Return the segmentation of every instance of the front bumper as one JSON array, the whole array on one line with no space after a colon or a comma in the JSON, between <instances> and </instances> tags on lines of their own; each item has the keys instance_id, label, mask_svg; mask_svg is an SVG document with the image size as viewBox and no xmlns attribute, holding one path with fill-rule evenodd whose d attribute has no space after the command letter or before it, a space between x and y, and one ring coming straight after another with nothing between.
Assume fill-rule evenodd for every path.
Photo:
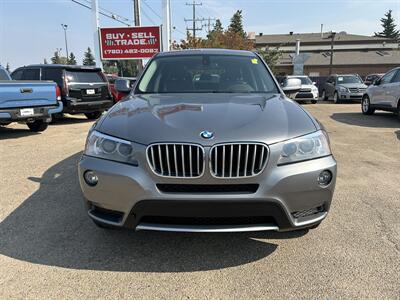
<instances>
[{"instance_id":1,"label":"front bumper","mask_svg":"<svg viewBox=\"0 0 400 300\"><path fill-rule=\"evenodd\" d=\"M0 121L11 122L24 122L36 120L40 119L51 120L51 115L57 113L61 112L63 109L63 103L60 101L58 101L58 106L51 106L29 107L14 108L6 109L0 109ZM20 111L25 108L33 108L34 112L33 115L26 116L22 116Z\"/></svg>"},{"instance_id":2,"label":"front bumper","mask_svg":"<svg viewBox=\"0 0 400 300\"><path fill-rule=\"evenodd\" d=\"M351 101L354 100L361 101L364 94L363 92L358 93L344 92L339 92L338 97L339 95L339 100L347 100Z\"/></svg>"},{"instance_id":3,"label":"front bumper","mask_svg":"<svg viewBox=\"0 0 400 300\"><path fill-rule=\"evenodd\" d=\"M300 101L308 101L313 100L318 101L319 97L319 95L318 91L316 92L301 92L297 93L295 99L293 100Z\"/></svg>"},{"instance_id":4,"label":"front bumper","mask_svg":"<svg viewBox=\"0 0 400 300\"><path fill-rule=\"evenodd\" d=\"M336 160L331 156L277 167L273 151L264 172L255 177L235 179L227 179L213 178L207 168L203 176L197 179L184 178L166 178L155 175L148 166L145 155L145 145L137 151L138 167L82 155L78 168L79 178L89 216L99 222L115 226L139 229L175 231L210 232L268 230L285 231L305 228L317 224L326 217L329 210L334 191L336 176ZM257 190L251 193L231 192L211 192L207 193L187 192L168 192L160 190L159 184L186 185L217 185L254 184L258 185ZM316 179L322 170L329 170L334 175L328 186L320 186ZM98 183L94 188L85 183L83 176L88 169L94 171L98 177ZM315 210L312 214L303 213Z\"/></svg>"}]
</instances>

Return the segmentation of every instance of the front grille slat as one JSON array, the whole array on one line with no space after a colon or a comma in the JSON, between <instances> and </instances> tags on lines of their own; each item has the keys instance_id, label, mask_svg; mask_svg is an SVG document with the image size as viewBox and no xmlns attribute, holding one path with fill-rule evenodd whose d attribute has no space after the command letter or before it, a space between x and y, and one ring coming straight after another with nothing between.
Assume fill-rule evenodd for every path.
<instances>
[{"instance_id":1,"label":"front grille slat","mask_svg":"<svg viewBox=\"0 0 400 300\"><path fill-rule=\"evenodd\" d=\"M256 176L262 172L266 166L268 153L268 149L266 145L259 143L228 143L226 144L221 144L213 146L210 151L210 171L213 176L219 178L235 178Z\"/></svg>"},{"instance_id":2,"label":"front grille slat","mask_svg":"<svg viewBox=\"0 0 400 300\"><path fill-rule=\"evenodd\" d=\"M204 151L202 147L198 145L190 144L160 143L151 145L147 149L147 158L150 167L155 174L165 177L194 178L202 176L204 172L204 164L205 160L204 155Z\"/></svg>"}]
</instances>

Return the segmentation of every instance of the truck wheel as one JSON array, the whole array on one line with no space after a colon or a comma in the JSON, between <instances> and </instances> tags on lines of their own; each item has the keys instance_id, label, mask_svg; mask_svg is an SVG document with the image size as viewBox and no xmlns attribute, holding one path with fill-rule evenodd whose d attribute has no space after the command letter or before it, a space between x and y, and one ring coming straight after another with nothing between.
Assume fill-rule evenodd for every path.
<instances>
[{"instance_id":1,"label":"truck wheel","mask_svg":"<svg viewBox=\"0 0 400 300\"><path fill-rule=\"evenodd\" d=\"M90 120L98 119L102 114L104 112L100 111L96 111L96 112L87 113L83 114Z\"/></svg>"},{"instance_id":2,"label":"truck wheel","mask_svg":"<svg viewBox=\"0 0 400 300\"><path fill-rule=\"evenodd\" d=\"M37 120L31 123L27 123L27 125L32 132L41 132L47 129L48 125L48 123L47 123L42 120Z\"/></svg>"},{"instance_id":3,"label":"truck wheel","mask_svg":"<svg viewBox=\"0 0 400 300\"><path fill-rule=\"evenodd\" d=\"M374 113L375 109L371 108L370 101L369 97L368 96L364 96L362 100L361 105L362 113L366 115L370 115Z\"/></svg>"}]
</instances>

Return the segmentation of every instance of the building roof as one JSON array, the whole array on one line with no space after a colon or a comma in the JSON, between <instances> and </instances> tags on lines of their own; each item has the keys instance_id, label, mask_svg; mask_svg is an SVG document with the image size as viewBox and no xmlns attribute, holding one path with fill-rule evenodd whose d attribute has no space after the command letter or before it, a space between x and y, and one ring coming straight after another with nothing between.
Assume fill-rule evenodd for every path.
<instances>
[{"instance_id":1,"label":"building roof","mask_svg":"<svg viewBox=\"0 0 400 300\"><path fill-rule=\"evenodd\" d=\"M324 32L321 37L321 33L301 33L285 34L255 35L255 44L276 44L295 43L298 38L302 43L330 43L330 37L331 32ZM349 34L345 32L336 33L335 39L335 43L346 42L393 42L392 39L370 36L366 36L353 34Z\"/></svg>"},{"instance_id":2,"label":"building roof","mask_svg":"<svg viewBox=\"0 0 400 300\"><path fill-rule=\"evenodd\" d=\"M333 65L372 65L376 64L387 65L400 66L400 50L394 50L390 51L352 51L334 52L333 61ZM323 52L321 53L309 53L310 57L305 61L305 66L330 65L330 52ZM292 65L292 60L293 54L284 53L278 64L279 65Z\"/></svg>"}]
</instances>

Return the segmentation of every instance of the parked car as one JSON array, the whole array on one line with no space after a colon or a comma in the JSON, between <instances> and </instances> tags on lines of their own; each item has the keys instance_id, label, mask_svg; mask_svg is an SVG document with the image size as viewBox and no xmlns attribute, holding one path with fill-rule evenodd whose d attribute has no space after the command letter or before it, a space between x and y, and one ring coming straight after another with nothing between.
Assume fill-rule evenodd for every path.
<instances>
[{"instance_id":1,"label":"parked car","mask_svg":"<svg viewBox=\"0 0 400 300\"><path fill-rule=\"evenodd\" d=\"M136 81L136 78L134 77L120 77L112 75L107 75L107 78L109 83L110 89L114 102L115 103L121 100L128 95L130 91L134 85ZM119 79L125 80L129 80L129 91L125 92L117 91L115 87L116 80L120 80Z\"/></svg>"},{"instance_id":2,"label":"parked car","mask_svg":"<svg viewBox=\"0 0 400 300\"><path fill-rule=\"evenodd\" d=\"M4 126L14 122L25 122L30 130L36 132L44 131L48 126L48 124L51 120L51 115L62 111L63 107L60 95L60 90L54 82L39 82L13 81L6 70L0 67L0 125Z\"/></svg>"},{"instance_id":3,"label":"parked car","mask_svg":"<svg viewBox=\"0 0 400 300\"><path fill-rule=\"evenodd\" d=\"M369 86L365 94L364 94L361 106L362 112L367 115L373 114L377 109L379 110L390 111L398 114L400 120L400 67L391 70L385 74L379 79L374 82L374 84Z\"/></svg>"},{"instance_id":4,"label":"parked car","mask_svg":"<svg viewBox=\"0 0 400 300\"><path fill-rule=\"evenodd\" d=\"M376 80L380 78L385 74L382 73L379 73L375 74L371 74L367 75L364 81L364 84L368 86L374 83L375 81Z\"/></svg>"},{"instance_id":5,"label":"parked car","mask_svg":"<svg viewBox=\"0 0 400 300\"><path fill-rule=\"evenodd\" d=\"M344 101L348 102L356 100L361 101L367 87L363 82L360 76L356 74L347 74L339 75L331 75L327 80L323 88L322 93L322 100L328 100L333 99L334 103L338 103Z\"/></svg>"},{"instance_id":6,"label":"parked car","mask_svg":"<svg viewBox=\"0 0 400 300\"><path fill-rule=\"evenodd\" d=\"M89 215L99 227L113 226L152 230L205 232L275 230L281 231L315 227L327 216L335 187L336 162L331 152L327 133L322 125L300 106L287 98L261 57L257 54L247 51L216 49L199 49L158 53L148 64L128 98L114 105L89 131L84 153L79 163L79 180ZM298 92L302 86L299 79L291 78L284 89L287 94Z\"/></svg>"},{"instance_id":7,"label":"parked car","mask_svg":"<svg viewBox=\"0 0 400 300\"><path fill-rule=\"evenodd\" d=\"M296 78L301 80L301 88L299 92L293 97L293 100L300 101L309 101L314 104L318 102L319 94L318 89L308 76L304 75L291 75L289 76L285 76L282 81L281 84L282 87L285 87L289 78Z\"/></svg>"},{"instance_id":8,"label":"parked car","mask_svg":"<svg viewBox=\"0 0 400 300\"><path fill-rule=\"evenodd\" d=\"M45 64L41 65L32 65L19 68L14 71L11 75L14 80L50 80L56 82L61 90L61 99L64 106L63 113L68 113L73 114L84 113L88 119L96 119L107 109L113 105L113 101L109 89L107 80L101 69L88 66L78 66L50 64Z\"/></svg>"}]
</instances>

